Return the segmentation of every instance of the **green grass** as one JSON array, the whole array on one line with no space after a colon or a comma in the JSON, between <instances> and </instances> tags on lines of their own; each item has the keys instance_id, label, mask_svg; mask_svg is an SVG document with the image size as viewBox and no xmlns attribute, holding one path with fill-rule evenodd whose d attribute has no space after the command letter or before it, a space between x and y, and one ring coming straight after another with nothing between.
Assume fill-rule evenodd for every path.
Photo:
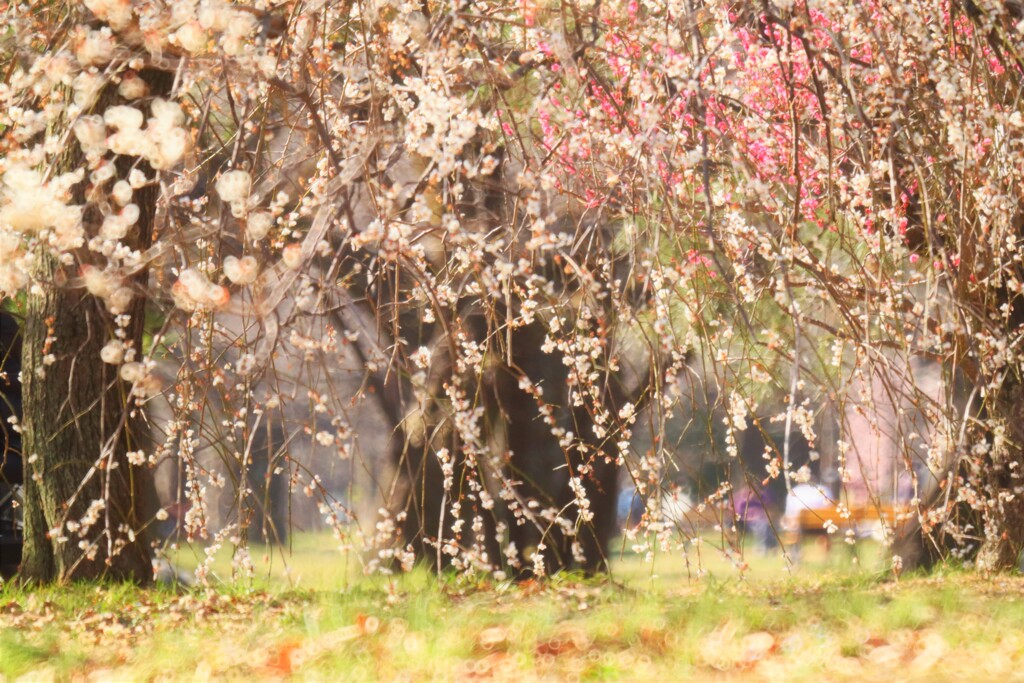
<instances>
[{"instance_id":1,"label":"green grass","mask_svg":"<svg viewBox=\"0 0 1024 683\"><path fill-rule=\"evenodd\" d=\"M699 553L689 549L686 555L657 555L651 563L645 561L621 543L612 548L612 578L631 587L644 588L722 581L775 581L787 577L877 577L888 570L884 555L878 543L862 540L857 547L856 561L846 545L838 544L828 555L821 544L809 541L803 545L798 564L786 559L778 548L766 554L749 548L735 560L728 560L718 548L719 538L710 534L704 538ZM358 552L341 550L330 533L295 533L284 548L251 544L249 552L255 571L252 581L243 582L247 586L266 590L281 589L318 589L343 590L357 583L366 585ZM165 554L176 566L189 573L208 558L201 545L183 545ZM232 578L232 548L225 543L215 554L210 579L214 585L234 584L239 577Z\"/></svg>"},{"instance_id":2,"label":"green grass","mask_svg":"<svg viewBox=\"0 0 1024 683\"><path fill-rule=\"evenodd\" d=\"M514 583L437 577L421 569L406 575L359 577L353 560L346 571L341 552L326 550L322 538L297 537L287 576L277 562L255 581L187 591L117 585L30 589L10 585L0 588L0 681L29 674L61 680L193 680L208 677L235 679L392 680L717 680L737 678L768 680L1013 680L1024 667L1024 578L986 578L947 569L932 576L886 580L881 572L830 559L810 557L796 573L749 578L710 569L702 579L690 578L682 563L650 566L627 556L617 563L614 580L587 580L577 576L558 576L546 582ZM774 558L752 559L748 576L774 569ZM216 557L216 573L228 572L230 557Z\"/></svg>"}]
</instances>

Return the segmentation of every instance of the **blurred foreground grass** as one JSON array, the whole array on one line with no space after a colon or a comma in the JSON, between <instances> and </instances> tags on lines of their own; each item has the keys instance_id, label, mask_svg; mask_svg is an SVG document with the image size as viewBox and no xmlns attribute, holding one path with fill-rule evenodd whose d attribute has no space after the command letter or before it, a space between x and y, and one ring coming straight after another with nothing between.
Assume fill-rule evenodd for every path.
<instances>
[{"instance_id":1,"label":"blurred foreground grass","mask_svg":"<svg viewBox=\"0 0 1024 683\"><path fill-rule=\"evenodd\" d=\"M707 553L706 575L699 579L680 561L659 560L652 566L628 555L616 563L613 581L562 576L545 583L441 580L422 570L395 577L360 576L354 558L348 562L323 537L297 536L285 572L280 559L266 559L272 570L252 582L185 591L114 586L80 586L31 590L10 586L0 588L0 680L127 680L278 679L291 676L303 680L726 680L988 680L1020 678L1024 668L1024 578L987 579L953 571L892 581L879 571L852 566L842 555L826 558L810 547L798 572L787 574L780 558L744 557L750 568L744 579L714 552ZM215 558L216 575L228 572L229 556ZM252 553L258 570L263 560L258 548ZM189 553L182 550L176 560L184 564Z\"/></svg>"}]
</instances>

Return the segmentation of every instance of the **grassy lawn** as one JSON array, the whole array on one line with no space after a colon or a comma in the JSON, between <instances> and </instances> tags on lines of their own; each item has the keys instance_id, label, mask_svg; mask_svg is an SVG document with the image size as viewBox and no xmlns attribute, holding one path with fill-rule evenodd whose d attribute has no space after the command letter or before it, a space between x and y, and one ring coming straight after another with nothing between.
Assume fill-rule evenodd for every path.
<instances>
[{"instance_id":1,"label":"grassy lawn","mask_svg":"<svg viewBox=\"0 0 1024 683\"><path fill-rule=\"evenodd\" d=\"M1024 578L986 579L953 571L892 581L879 572L851 566L848 560L810 556L795 574L784 573L782 560L751 558L748 578L740 579L727 560L698 580L679 562L658 561L654 568L628 556L617 563L614 580L590 581L577 577L558 577L548 583L469 583L438 579L423 571L395 577L359 577L357 564L329 551L322 538L299 537L286 573L277 558L270 573L249 584L183 591L164 588L143 591L129 586L87 586L29 591L11 586L0 588L0 680L197 680L206 678L348 680L820 680L990 680L1019 678L1024 667ZM227 572L227 557L216 558L216 573Z\"/></svg>"}]
</instances>

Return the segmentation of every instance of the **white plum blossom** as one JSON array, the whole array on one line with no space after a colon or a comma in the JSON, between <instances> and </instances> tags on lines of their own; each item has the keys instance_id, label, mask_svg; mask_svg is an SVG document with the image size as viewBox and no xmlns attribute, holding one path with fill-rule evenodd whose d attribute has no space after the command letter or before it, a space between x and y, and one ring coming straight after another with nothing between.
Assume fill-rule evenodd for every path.
<instances>
[{"instance_id":1,"label":"white plum blossom","mask_svg":"<svg viewBox=\"0 0 1024 683\"><path fill-rule=\"evenodd\" d=\"M274 219L271 213L264 211L253 211L248 216L246 226L246 233L249 238L255 241L262 240L269 232L274 223Z\"/></svg>"},{"instance_id":2,"label":"white plum blossom","mask_svg":"<svg viewBox=\"0 0 1024 683\"><path fill-rule=\"evenodd\" d=\"M128 73L122 80L118 87L118 94L126 100L133 100L140 99L147 96L149 92L148 84L140 77L134 73Z\"/></svg>"},{"instance_id":3,"label":"white plum blossom","mask_svg":"<svg viewBox=\"0 0 1024 683\"><path fill-rule=\"evenodd\" d=\"M251 177L249 173L243 170L232 170L221 174L216 183L216 190L221 199L227 203L231 203L245 201L249 196L251 184Z\"/></svg>"},{"instance_id":4,"label":"white plum blossom","mask_svg":"<svg viewBox=\"0 0 1024 683\"><path fill-rule=\"evenodd\" d=\"M101 358L104 363L116 365L121 363L124 358L124 343L120 340L115 339L107 342L101 350Z\"/></svg>"},{"instance_id":5,"label":"white plum blossom","mask_svg":"<svg viewBox=\"0 0 1024 683\"><path fill-rule=\"evenodd\" d=\"M121 365L119 372L120 379L132 384L137 383L144 379L147 374L145 367L141 362L130 362Z\"/></svg>"},{"instance_id":6,"label":"white plum blossom","mask_svg":"<svg viewBox=\"0 0 1024 683\"><path fill-rule=\"evenodd\" d=\"M229 256L225 258L223 266L224 274L232 283L240 285L248 285L255 281L259 273L259 268L257 260L252 255L247 255L240 258L233 256Z\"/></svg>"},{"instance_id":7,"label":"white plum blossom","mask_svg":"<svg viewBox=\"0 0 1024 683\"><path fill-rule=\"evenodd\" d=\"M211 283L198 269L188 268L181 273L171 289L175 304L180 308L191 311L198 307L220 308L227 304L230 299L230 294L226 287Z\"/></svg>"},{"instance_id":8,"label":"white plum blossom","mask_svg":"<svg viewBox=\"0 0 1024 683\"><path fill-rule=\"evenodd\" d=\"M104 112L103 119L106 125L119 131L128 131L141 129L144 122L144 116L141 110L134 107L125 105L117 105L109 108Z\"/></svg>"}]
</instances>

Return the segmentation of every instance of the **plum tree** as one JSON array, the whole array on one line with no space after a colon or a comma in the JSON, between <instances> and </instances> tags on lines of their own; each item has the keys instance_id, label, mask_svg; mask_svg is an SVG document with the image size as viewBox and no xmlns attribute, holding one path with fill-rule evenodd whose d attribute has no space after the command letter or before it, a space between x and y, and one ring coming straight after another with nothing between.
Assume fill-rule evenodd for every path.
<instances>
[{"instance_id":1,"label":"plum tree","mask_svg":"<svg viewBox=\"0 0 1024 683\"><path fill-rule=\"evenodd\" d=\"M668 437L670 421L693 413L688 388L698 386L724 427L723 458L735 461L744 429L783 433L765 442L764 466L743 473L749 480L806 480L790 455L797 437L831 452L845 486L840 508L902 499L902 516L993 570L1012 566L1024 543L1020 490L1019 375L1021 68L1021 19L1014 3L919 0L896 5L842 0L543 2L271 2L86 0L48 3L30 14L8 6L0 206L0 290L28 296L25 359L28 545L24 572L39 579L113 575L144 580L151 550L145 532L157 514L148 482L152 465L167 458L181 462L188 508L181 521L189 536L235 541L240 567L249 563L237 524L217 530L208 525L210 491L228 482L198 454L213 441L229 462L239 506L251 499L254 436L284 421L329 463L360 461L376 480L363 494L382 501L379 516L353 533L315 462L285 453L265 473L318 500L326 520L347 543L361 537L377 549L367 569L406 566L418 557L460 570L545 573L576 564L592 571L606 566L618 481L629 477L648 505L640 525L628 532L638 552L694 548L661 501L679 457ZM852 444L851 414L894 445L889 490L854 485L867 466ZM377 435L355 409L371 403L392 436L383 456L364 453L359 442ZM147 403L161 394L172 408L163 443L147 442ZM730 482L722 481L697 505L730 529ZM943 370L939 389L922 387L922 358ZM836 437L826 444L819 434L837 414ZM877 416L882 401L898 418L885 426ZM163 322L145 337L145 310Z\"/></svg>"}]
</instances>

